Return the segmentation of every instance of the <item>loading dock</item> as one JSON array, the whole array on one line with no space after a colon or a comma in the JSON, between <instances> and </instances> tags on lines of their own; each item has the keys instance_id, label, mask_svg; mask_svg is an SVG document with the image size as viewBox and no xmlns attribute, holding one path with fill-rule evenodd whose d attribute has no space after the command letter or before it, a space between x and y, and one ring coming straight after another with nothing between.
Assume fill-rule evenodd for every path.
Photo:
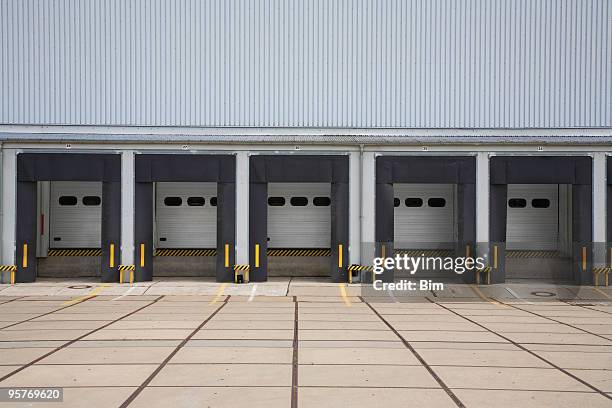
<instances>
[{"instance_id":1,"label":"loading dock","mask_svg":"<svg viewBox=\"0 0 612 408\"><path fill-rule=\"evenodd\" d=\"M268 183L268 213L267 218L268 236L267 240L268 246L267 255L272 258L268 262L269 269L268 276L329 276L329 261L331 242L331 183Z\"/></svg>"},{"instance_id":2,"label":"loading dock","mask_svg":"<svg viewBox=\"0 0 612 408\"><path fill-rule=\"evenodd\" d=\"M154 276L215 276L215 259L217 243L217 184L213 182L159 182L154 184L155 192L155 207Z\"/></svg>"},{"instance_id":3,"label":"loading dock","mask_svg":"<svg viewBox=\"0 0 612 408\"><path fill-rule=\"evenodd\" d=\"M507 278L534 278L572 281L579 284L588 284L592 282L592 161L591 157L567 156L494 156L490 162L490 260L492 268L492 283L502 283ZM521 251L528 255L522 256Z\"/></svg>"},{"instance_id":4,"label":"loading dock","mask_svg":"<svg viewBox=\"0 0 612 408\"><path fill-rule=\"evenodd\" d=\"M475 242L475 157L439 156L381 156L376 159L376 256L391 256L395 253L409 252L409 256L419 256L423 253L435 256L445 256L452 254L464 256L473 250ZM473 281L473 273L456 274L433 271L433 275L422 270L417 277L434 276ZM395 270L386 270L381 277L383 281L392 282L395 277Z\"/></svg>"},{"instance_id":5,"label":"loading dock","mask_svg":"<svg viewBox=\"0 0 612 408\"><path fill-rule=\"evenodd\" d=\"M17 282L33 282L38 275L38 263L37 254L44 254L46 247L41 251L37 249L42 242L39 237L45 224L40 209L38 197L39 184L50 182L52 202L48 204L52 213L49 229L50 238L48 246L50 250L68 249L74 251L78 248L97 251L92 255L97 259L86 259L84 263L90 266L83 272L82 257L64 257L54 260L40 260L44 263L58 261L69 276L71 272L81 277L83 273L100 277L103 282L112 282L118 280L119 274L117 268L119 262L121 245L120 238L121 197L120 192L120 156L115 154L30 153L22 153L17 156L17 225L16 236Z\"/></svg>"},{"instance_id":6,"label":"loading dock","mask_svg":"<svg viewBox=\"0 0 612 408\"><path fill-rule=\"evenodd\" d=\"M290 264L298 275L319 275L330 277L333 282L346 282L348 261L348 157L331 155L304 155L284 156L260 155L250 157L250 206L249 210L250 276L251 281L265 281L270 274L283 274ZM291 218L294 223L292 231Z\"/></svg>"},{"instance_id":7,"label":"loading dock","mask_svg":"<svg viewBox=\"0 0 612 408\"><path fill-rule=\"evenodd\" d=\"M218 282L233 282L233 268L235 256L235 155L138 154L135 159L135 260L135 281L152 280L155 273L161 276L215 276Z\"/></svg>"}]
</instances>

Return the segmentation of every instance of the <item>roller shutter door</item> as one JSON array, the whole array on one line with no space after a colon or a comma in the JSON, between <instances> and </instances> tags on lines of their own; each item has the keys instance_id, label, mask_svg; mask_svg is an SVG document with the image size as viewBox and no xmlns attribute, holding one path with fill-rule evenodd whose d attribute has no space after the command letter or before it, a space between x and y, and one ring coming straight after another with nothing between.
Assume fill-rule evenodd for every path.
<instances>
[{"instance_id":1,"label":"roller shutter door","mask_svg":"<svg viewBox=\"0 0 612 408\"><path fill-rule=\"evenodd\" d=\"M101 248L101 214L102 182L68 182L50 182L50 220L49 224L50 232L50 248Z\"/></svg>"},{"instance_id":2,"label":"roller shutter door","mask_svg":"<svg viewBox=\"0 0 612 408\"><path fill-rule=\"evenodd\" d=\"M425 249L452 248L456 239L455 212L455 184L414 184L394 183L394 239L396 249Z\"/></svg>"},{"instance_id":3,"label":"roller shutter door","mask_svg":"<svg viewBox=\"0 0 612 408\"><path fill-rule=\"evenodd\" d=\"M158 182L156 186L156 248L216 248L217 222L217 184L200 182Z\"/></svg>"},{"instance_id":4,"label":"roller shutter door","mask_svg":"<svg viewBox=\"0 0 612 408\"><path fill-rule=\"evenodd\" d=\"M329 248L331 240L331 183L268 183L268 248Z\"/></svg>"},{"instance_id":5,"label":"roller shutter door","mask_svg":"<svg viewBox=\"0 0 612 408\"><path fill-rule=\"evenodd\" d=\"M507 198L507 249L512 250L557 250L559 239L559 206L558 199L559 189L557 184L509 184Z\"/></svg>"}]
</instances>

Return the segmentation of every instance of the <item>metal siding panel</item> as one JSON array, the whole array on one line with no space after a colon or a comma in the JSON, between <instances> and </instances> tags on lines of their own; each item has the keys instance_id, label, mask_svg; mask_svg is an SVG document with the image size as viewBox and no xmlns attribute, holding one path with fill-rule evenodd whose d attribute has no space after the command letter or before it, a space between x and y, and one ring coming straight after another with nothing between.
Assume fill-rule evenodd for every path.
<instances>
[{"instance_id":1,"label":"metal siding panel","mask_svg":"<svg viewBox=\"0 0 612 408\"><path fill-rule=\"evenodd\" d=\"M522 198L527 199L527 206L523 208L510 208L507 204L507 249L512 250L524 249L535 250L557 250L559 245L559 190L557 184L509 184L507 199ZM533 208L530 201L535 198L546 198L550 200L550 208Z\"/></svg>"},{"instance_id":2,"label":"metal siding panel","mask_svg":"<svg viewBox=\"0 0 612 408\"><path fill-rule=\"evenodd\" d=\"M331 240L331 206L313 206L313 198L322 196L331 198L331 183L268 183L268 197L284 197L286 201L285 206L268 206L268 248L329 248ZM291 197L308 197L308 206L297 207L289 205Z\"/></svg>"},{"instance_id":3,"label":"metal siding panel","mask_svg":"<svg viewBox=\"0 0 612 408\"><path fill-rule=\"evenodd\" d=\"M394 244L396 249L424 249L453 248L456 240L455 199L455 184L434 184L394 183L394 197L400 199L400 207L394 207ZM424 204L420 207L406 207L405 198L422 198ZM446 200L446 206L433 208L427 204L429 198L441 198Z\"/></svg>"},{"instance_id":4,"label":"metal siding panel","mask_svg":"<svg viewBox=\"0 0 612 408\"><path fill-rule=\"evenodd\" d=\"M5 0L0 3L0 124L142 125L163 126L473 128L515 127L519 128L612 127L612 37L612 7L608 0L465 0L315 1L218 0L203 2L191 0L112 0L97 2L84 0L44 2L33 0Z\"/></svg>"},{"instance_id":5,"label":"metal siding panel","mask_svg":"<svg viewBox=\"0 0 612 408\"><path fill-rule=\"evenodd\" d=\"M95 206L83 206L83 196L95 196L102 197L102 182L65 182L51 181L50 208L50 248L101 248L101 205ZM74 206L59 205L60 196L75 196L78 203ZM60 241L55 240L60 237Z\"/></svg>"},{"instance_id":6,"label":"metal siding panel","mask_svg":"<svg viewBox=\"0 0 612 408\"><path fill-rule=\"evenodd\" d=\"M157 182L156 187L156 210L155 214L156 224L156 238L155 247L160 248L216 248L217 228L217 206L210 206L210 199L217 196L217 183L193 182ZM183 205L174 207L164 205L164 198L169 197L181 197ZM189 197L205 197L205 206L188 206L187 201ZM161 241L162 236L167 241Z\"/></svg>"}]
</instances>

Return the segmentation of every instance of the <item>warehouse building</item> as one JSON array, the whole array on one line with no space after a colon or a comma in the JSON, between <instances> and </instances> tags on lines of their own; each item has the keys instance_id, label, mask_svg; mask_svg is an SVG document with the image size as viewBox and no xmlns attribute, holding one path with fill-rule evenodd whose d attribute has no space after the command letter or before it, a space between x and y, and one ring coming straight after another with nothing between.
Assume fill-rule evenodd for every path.
<instances>
[{"instance_id":1,"label":"warehouse building","mask_svg":"<svg viewBox=\"0 0 612 408\"><path fill-rule=\"evenodd\" d=\"M612 4L607 0L515 1L296 1L60 1L7 0L0 3L1 264L15 265L17 282L31 282L44 277L98 277L105 282L115 282L133 267L135 281L178 276L234 281L236 269L248 269L250 281L264 281L271 277L323 277L337 283L367 278L348 270L350 265L371 265L373 257L401 253L485 257L493 284L515 279L592 284L594 270L612 263ZM442 274L431 275L474 283L475 273ZM400 272L386 271L385 281L401 277Z\"/></svg>"}]
</instances>

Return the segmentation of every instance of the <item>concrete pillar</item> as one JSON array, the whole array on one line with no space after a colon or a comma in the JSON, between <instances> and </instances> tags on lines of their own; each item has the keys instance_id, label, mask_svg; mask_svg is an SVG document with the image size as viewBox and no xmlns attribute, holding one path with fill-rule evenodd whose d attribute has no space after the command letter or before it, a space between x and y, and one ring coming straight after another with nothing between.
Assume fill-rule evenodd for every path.
<instances>
[{"instance_id":1,"label":"concrete pillar","mask_svg":"<svg viewBox=\"0 0 612 408\"><path fill-rule=\"evenodd\" d=\"M477 255L484 257L488 256L489 249L490 207L489 203L490 193L490 179L489 156L488 152L478 152L476 159L476 229Z\"/></svg>"},{"instance_id":2,"label":"concrete pillar","mask_svg":"<svg viewBox=\"0 0 612 408\"><path fill-rule=\"evenodd\" d=\"M606 163L607 158L605 152L597 152L593 154L593 245L594 253L593 266L598 267L606 266L607 247L606 242L606 211L607 205L606 201L607 179L607 174Z\"/></svg>"},{"instance_id":3,"label":"concrete pillar","mask_svg":"<svg viewBox=\"0 0 612 408\"><path fill-rule=\"evenodd\" d=\"M3 149L2 152L2 237L2 264L15 264L15 248L16 216L16 149Z\"/></svg>"},{"instance_id":4,"label":"concrete pillar","mask_svg":"<svg viewBox=\"0 0 612 408\"><path fill-rule=\"evenodd\" d=\"M134 151L130 150L126 150L121 153L121 265L134 265L134 219L135 209L134 205L135 189L135 164Z\"/></svg>"},{"instance_id":5,"label":"concrete pillar","mask_svg":"<svg viewBox=\"0 0 612 408\"><path fill-rule=\"evenodd\" d=\"M361 202L361 260L360 264L365 265L371 265L375 254L375 223L376 214L375 210L376 174L376 153L372 152L363 152L362 159Z\"/></svg>"},{"instance_id":6,"label":"concrete pillar","mask_svg":"<svg viewBox=\"0 0 612 408\"><path fill-rule=\"evenodd\" d=\"M236 159L236 249L236 264L244 265L249 263L249 154L245 151L237 152Z\"/></svg>"},{"instance_id":7,"label":"concrete pillar","mask_svg":"<svg viewBox=\"0 0 612 408\"><path fill-rule=\"evenodd\" d=\"M350 264L359 264L361 260L361 206L360 202L361 194L361 161L360 152L350 152L349 155L349 260Z\"/></svg>"}]
</instances>

